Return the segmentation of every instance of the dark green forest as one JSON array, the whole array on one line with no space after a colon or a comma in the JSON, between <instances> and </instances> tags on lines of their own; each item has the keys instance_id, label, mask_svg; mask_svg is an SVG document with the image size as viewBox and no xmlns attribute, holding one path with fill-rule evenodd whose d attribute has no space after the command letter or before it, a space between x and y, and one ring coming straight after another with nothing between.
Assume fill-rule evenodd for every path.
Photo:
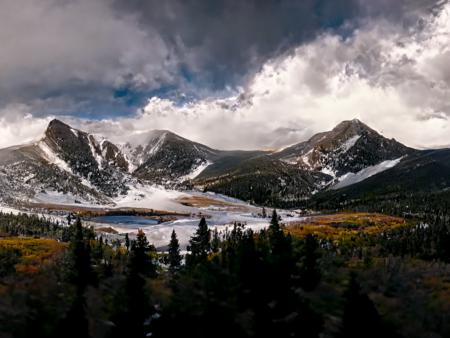
<instances>
[{"instance_id":1,"label":"dark green forest","mask_svg":"<svg viewBox=\"0 0 450 338\"><path fill-rule=\"evenodd\" d=\"M201 219L186 251L182 253L174 230L166 252L157 252L141 231L131 240L127 235L122 242L109 242L76 219L69 227L36 216L0 214L0 337L295 337L448 337L450 333L450 279L450 235L448 214L441 213L409 222L407 226L344 241L337 241L312 235L292 236L274 211L269 228L256 233L238 223L224 233L210 229L205 218ZM24 243L33 243L33 258L45 255L34 241L55 242L59 249L36 269L17 269L30 261L30 249Z\"/></svg>"}]
</instances>

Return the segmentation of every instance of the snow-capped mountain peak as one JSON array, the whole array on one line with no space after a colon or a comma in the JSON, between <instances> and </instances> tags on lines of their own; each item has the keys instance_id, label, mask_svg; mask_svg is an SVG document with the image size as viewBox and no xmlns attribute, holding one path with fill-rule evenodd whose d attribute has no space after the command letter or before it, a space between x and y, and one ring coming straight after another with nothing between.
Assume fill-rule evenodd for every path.
<instances>
[{"instance_id":1,"label":"snow-capped mountain peak","mask_svg":"<svg viewBox=\"0 0 450 338\"><path fill-rule=\"evenodd\" d=\"M357 119L347 121L343 121L330 131L314 135L309 140L290 147L274 155L283 161L313 170L317 170L327 174L335 178L350 173L355 173L367 167L376 165L387 160L394 160L414 151L414 150L403 145L392 139L387 139Z\"/></svg>"},{"instance_id":2,"label":"snow-capped mountain peak","mask_svg":"<svg viewBox=\"0 0 450 338\"><path fill-rule=\"evenodd\" d=\"M130 136L125 144L116 144L101 136L76 129L58 120L52 120L40 141L33 144L0 150L0 189L0 199L45 200L45 196L54 198L64 196L70 199L95 203L108 204L124 196L136 186L157 184L172 188L197 187L261 203L281 199L291 201L307 198L316 192L333 186L338 187L355 183L396 165L402 158L415 151L395 141L384 138L359 120L343 121L330 131L317 134L307 140L273 153L262 151L220 151L187 139L166 130L155 130Z\"/></svg>"}]
</instances>

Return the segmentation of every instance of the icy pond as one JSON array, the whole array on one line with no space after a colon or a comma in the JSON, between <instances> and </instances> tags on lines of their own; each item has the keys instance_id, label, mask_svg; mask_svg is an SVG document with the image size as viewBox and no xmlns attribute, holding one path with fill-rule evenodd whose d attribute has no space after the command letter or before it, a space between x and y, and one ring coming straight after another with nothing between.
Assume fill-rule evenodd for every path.
<instances>
[{"instance_id":1,"label":"icy pond","mask_svg":"<svg viewBox=\"0 0 450 338\"><path fill-rule=\"evenodd\" d=\"M159 221L140 216L124 215L107 215L105 216L100 216L92 218L91 221L99 223L103 223L113 225L119 226L122 228L128 228L133 229L150 226L158 224Z\"/></svg>"}]
</instances>

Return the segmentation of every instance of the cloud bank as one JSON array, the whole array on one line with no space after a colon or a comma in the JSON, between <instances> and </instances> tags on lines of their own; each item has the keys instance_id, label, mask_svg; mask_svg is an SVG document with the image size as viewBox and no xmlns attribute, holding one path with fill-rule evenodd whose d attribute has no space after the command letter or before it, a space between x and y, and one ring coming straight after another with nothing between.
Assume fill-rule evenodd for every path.
<instances>
[{"instance_id":1,"label":"cloud bank","mask_svg":"<svg viewBox=\"0 0 450 338\"><path fill-rule=\"evenodd\" d=\"M389 17L362 18L357 29L349 29L347 34L333 30L326 30L310 41L303 42L276 57L272 57L240 86L229 90L229 94L220 98L206 97L181 103L174 99L154 96L132 116L94 120L66 117L67 121L75 124L81 128L106 135L115 141L125 141L130 133L141 133L151 129L169 129L186 137L218 148L233 149L277 148L304 140L314 133L329 129L344 119L359 118L388 137L393 137L410 146L419 147L449 146L450 86L450 4L444 1L430 11L423 11L422 2L409 1L410 16L408 20L395 20ZM12 121L4 117L12 114L3 109L0 113L0 128L22 128L20 119ZM0 146L10 145L21 139L13 135L0 139ZM34 113L37 125L43 125L48 117L38 119ZM396 18L404 7L397 10L393 9L391 15ZM30 131L28 138L37 137L39 132ZM169 45L163 36L159 41L164 46ZM20 106L23 114L29 114L24 107ZM137 30L141 29L143 23L138 21ZM9 106L9 111L16 108Z\"/></svg>"},{"instance_id":2,"label":"cloud bank","mask_svg":"<svg viewBox=\"0 0 450 338\"><path fill-rule=\"evenodd\" d=\"M31 106L35 115L62 114L78 114L82 112L89 117L95 117L94 110L98 114L108 110L110 115L116 112L115 106L124 106L116 92L124 89L137 91L157 89L165 84L175 82L174 75L177 61L175 56L157 33L149 28L141 29L132 14L123 14L115 12L108 0L38 0L1 0L0 5L0 106L4 107L11 104L25 104ZM93 109L94 105L98 105L97 110Z\"/></svg>"},{"instance_id":3,"label":"cloud bank","mask_svg":"<svg viewBox=\"0 0 450 338\"><path fill-rule=\"evenodd\" d=\"M136 117L119 121L122 130L169 129L196 140L220 148L275 148L302 140L317 132L332 128L336 124L345 119L359 118L388 137L394 137L410 146L419 147L449 145L450 87L450 5L446 5L440 12L421 18L417 25L405 28L382 20L370 22L347 38L332 34L323 34L312 42L296 48L293 53L266 63L261 71L236 95L223 99L202 100L180 105L168 99L152 98Z\"/></svg>"}]
</instances>

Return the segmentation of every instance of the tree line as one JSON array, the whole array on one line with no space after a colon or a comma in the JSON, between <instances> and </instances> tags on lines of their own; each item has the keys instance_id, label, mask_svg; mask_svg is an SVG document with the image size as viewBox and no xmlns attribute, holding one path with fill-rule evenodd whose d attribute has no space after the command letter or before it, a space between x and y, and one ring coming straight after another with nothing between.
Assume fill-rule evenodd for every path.
<instances>
[{"instance_id":1,"label":"tree line","mask_svg":"<svg viewBox=\"0 0 450 338\"><path fill-rule=\"evenodd\" d=\"M123 244L110 245L92 230L83 226L79 218L68 227L30 216L0 215L0 229L11 234L48 236L68 242L68 249L52 265L44 267L38 275L23 277L10 272L0 277L0 287L5 297L0 297L0 335L7 337L175 337L180 335L188 337L364 337L400 337L395 329L386 322L362 285L358 273L346 266L355 258L365 259L368 254L383 257L388 255L416 257L429 260L448 261L448 216L431 217L426 223L419 223L414 227L396 229L362 238L358 244L346 243L335 243L310 235L300 238L293 238L280 223L278 214L274 210L269 227L256 233L239 223L222 233L208 227L206 220L202 218L187 247L186 253L182 254L176 232L172 232L167 252L157 252L140 230L133 240L126 236ZM335 299L328 299L330 291L324 285L329 285L332 279ZM328 271L345 271L339 278L330 276ZM14 228L14 224L20 224L20 231ZM31 227L26 231L24 224Z\"/></svg>"}]
</instances>

